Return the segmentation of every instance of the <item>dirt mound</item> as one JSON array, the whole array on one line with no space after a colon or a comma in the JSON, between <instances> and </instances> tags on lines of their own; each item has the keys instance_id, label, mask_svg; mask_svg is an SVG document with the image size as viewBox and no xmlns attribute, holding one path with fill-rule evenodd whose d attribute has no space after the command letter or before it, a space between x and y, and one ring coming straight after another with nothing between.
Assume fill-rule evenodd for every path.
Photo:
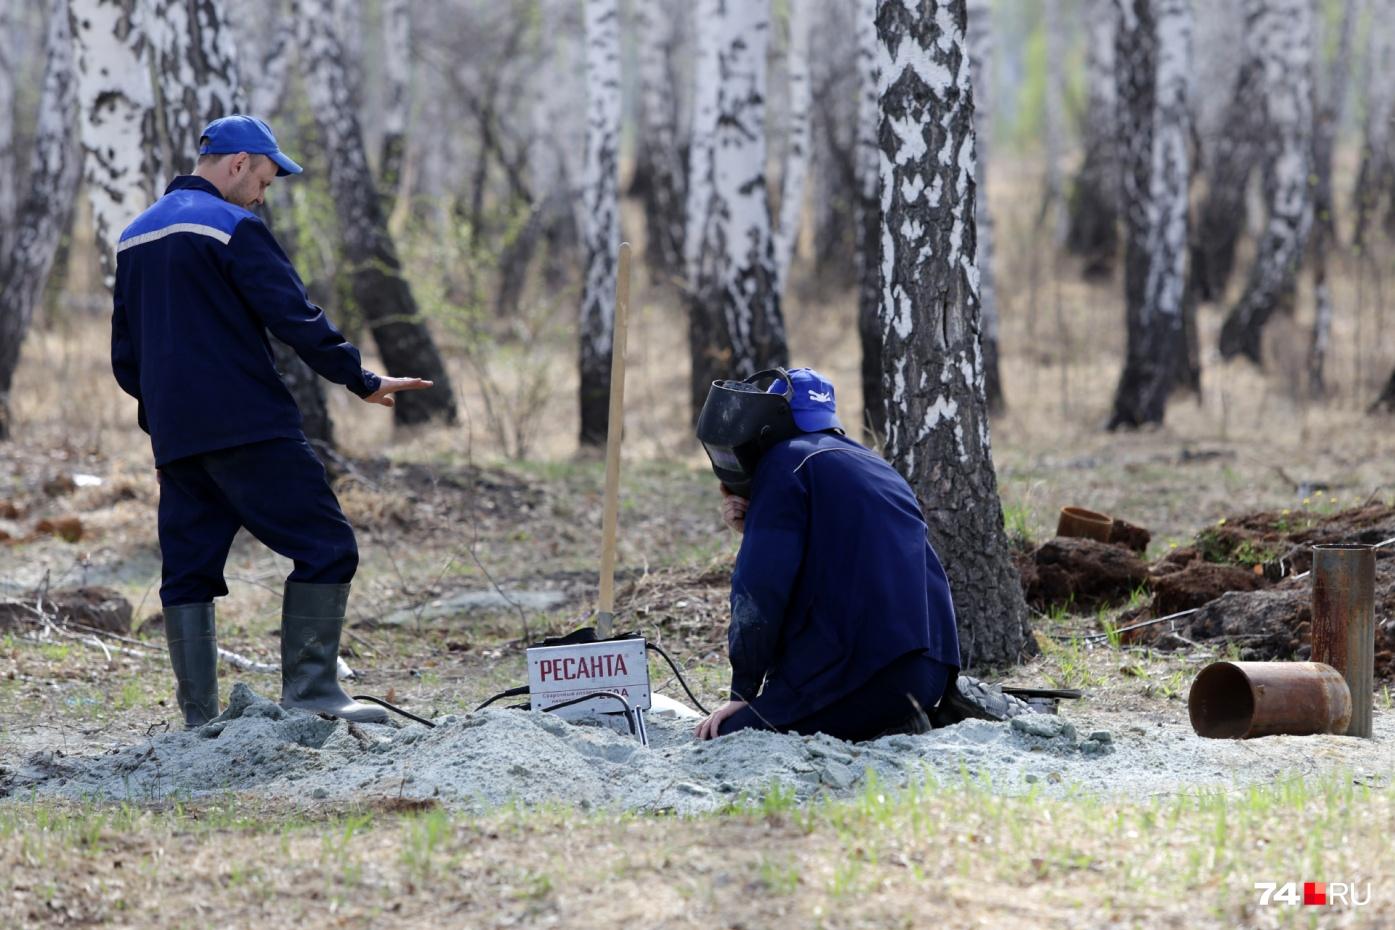
<instances>
[{"instance_id":1,"label":"dirt mound","mask_svg":"<svg viewBox=\"0 0 1395 930\"><path fill-rule=\"evenodd\" d=\"M1127 602L1134 591L1148 580L1148 566L1142 559L1128 549L1115 545L1087 539L1058 537L1043 544L1028 556L1019 556L1019 567L1027 602L1040 609L1061 604L1087 609L1103 604Z\"/></svg>"},{"instance_id":2,"label":"dirt mound","mask_svg":"<svg viewBox=\"0 0 1395 930\"><path fill-rule=\"evenodd\" d=\"M105 632L126 635L130 633L133 610L131 603L116 591L103 587L85 587L49 592L41 599L37 598L0 602L0 630L33 627L28 621L43 615L60 624L73 624Z\"/></svg>"},{"instance_id":3,"label":"dirt mound","mask_svg":"<svg viewBox=\"0 0 1395 930\"><path fill-rule=\"evenodd\" d=\"M1151 577L1149 583L1154 595L1151 607L1154 616L1162 616L1202 606L1231 591L1254 591L1270 586L1264 576L1240 567L1206 562L1197 560L1178 570Z\"/></svg>"},{"instance_id":4,"label":"dirt mound","mask_svg":"<svg viewBox=\"0 0 1395 930\"><path fill-rule=\"evenodd\" d=\"M1167 624L1141 629L1130 634L1132 641L1152 643L1162 648L1184 646L1188 641L1198 643L1233 643L1239 647L1241 658L1247 660L1307 660L1311 652L1311 577L1289 579L1266 590L1232 591L1209 602L1196 613L1176 621L1175 636ZM1395 557L1377 560L1375 585L1376 641L1376 676L1382 678L1395 678Z\"/></svg>"}]
</instances>

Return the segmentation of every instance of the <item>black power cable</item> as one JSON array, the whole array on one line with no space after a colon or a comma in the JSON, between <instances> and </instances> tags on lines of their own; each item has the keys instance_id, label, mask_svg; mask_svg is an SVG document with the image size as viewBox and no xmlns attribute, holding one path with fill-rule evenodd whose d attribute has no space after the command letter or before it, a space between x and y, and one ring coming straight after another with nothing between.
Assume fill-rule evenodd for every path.
<instances>
[{"instance_id":1,"label":"black power cable","mask_svg":"<svg viewBox=\"0 0 1395 930\"><path fill-rule=\"evenodd\" d=\"M638 737L638 731L634 715L635 711L627 698L615 691L595 691L555 704L540 709L543 713L551 712L596 698L611 698L620 702L623 706L623 712L632 736Z\"/></svg>"},{"instance_id":2,"label":"black power cable","mask_svg":"<svg viewBox=\"0 0 1395 930\"><path fill-rule=\"evenodd\" d=\"M674 659L662 648L653 643L646 642L646 648L656 652L666 660L686 694L695 706L701 713L709 715L711 714L696 697L686 681Z\"/></svg>"},{"instance_id":3,"label":"black power cable","mask_svg":"<svg viewBox=\"0 0 1395 930\"><path fill-rule=\"evenodd\" d=\"M354 695L353 699L357 701L365 701L375 704L429 728L435 728L436 724L431 721L416 715L384 700L376 697L365 695Z\"/></svg>"},{"instance_id":4,"label":"black power cable","mask_svg":"<svg viewBox=\"0 0 1395 930\"><path fill-rule=\"evenodd\" d=\"M477 712L504 698L528 694L530 690L529 685L522 685L502 691L492 696L475 708L476 713Z\"/></svg>"}]
</instances>

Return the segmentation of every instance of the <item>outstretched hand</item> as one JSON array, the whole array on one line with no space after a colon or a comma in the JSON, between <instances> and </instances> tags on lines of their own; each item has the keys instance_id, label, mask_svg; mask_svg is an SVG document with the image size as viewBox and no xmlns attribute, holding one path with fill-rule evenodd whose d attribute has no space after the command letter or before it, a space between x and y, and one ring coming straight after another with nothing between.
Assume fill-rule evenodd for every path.
<instances>
[{"instance_id":1,"label":"outstretched hand","mask_svg":"<svg viewBox=\"0 0 1395 930\"><path fill-rule=\"evenodd\" d=\"M384 376L380 376L380 387L372 395L362 398L365 402L378 404L392 408L395 404L394 394L401 391L410 391L421 390L433 387L435 382L418 378L399 378Z\"/></svg>"}]
</instances>

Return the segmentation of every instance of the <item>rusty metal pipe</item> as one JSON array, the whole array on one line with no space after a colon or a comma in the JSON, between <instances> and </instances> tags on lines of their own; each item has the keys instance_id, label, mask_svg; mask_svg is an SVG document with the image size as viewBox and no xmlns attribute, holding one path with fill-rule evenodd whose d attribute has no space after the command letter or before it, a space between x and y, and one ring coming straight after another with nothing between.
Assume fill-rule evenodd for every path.
<instances>
[{"instance_id":1,"label":"rusty metal pipe","mask_svg":"<svg viewBox=\"0 0 1395 930\"><path fill-rule=\"evenodd\" d=\"M1188 697L1189 716L1195 732L1202 737L1239 739L1278 734L1305 735L1320 733L1345 733L1351 718L1352 698L1344 677L1331 666L1315 662L1238 662L1220 661L1207 666L1196 677Z\"/></svg>"},{"instance_id":2,"label":"rusty metal pipe","mask_svg":"<svg viewBox=\"0 0 1395 930\"><path fill-rule=\"evenodd\" d=\"M1370 738L1372 734L1375 623L1374 600L1375 551L1372 546L1356 544L1313 545L1311 651L1311 660L1328 664L1345 678L1351 696L1352 712L1347 735Z\"/></svg>"},{"instance_id":3,"label":"rusty metal pipe","mask_svg":"<svg viewBox=\"0 0 1395 930\"><path fill-rule=\"evenodd\" d=\"M1067 506L1061 509L1056 533L1057 537L1077 537L1093 539L1100 542L1109 542L1113 531L1113 518L1084 508Z\"/></svg>"}]
</instances>

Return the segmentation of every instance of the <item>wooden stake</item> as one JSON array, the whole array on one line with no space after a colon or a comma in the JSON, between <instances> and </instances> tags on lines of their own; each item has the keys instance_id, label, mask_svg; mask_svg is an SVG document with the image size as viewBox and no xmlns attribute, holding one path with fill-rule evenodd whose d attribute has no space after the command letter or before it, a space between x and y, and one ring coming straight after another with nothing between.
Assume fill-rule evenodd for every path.
<instances>
[{"instance_id":1,"label":"wooden stake","mask_svg":"<svg viewBox=\"0 0 1395 930\"><path fill-rule=\"evenodd\" d=\"M625 361L627 322L630 286L631 246L624 241L619 248L616 303L613 323L611 372L606 455L606 467L603 520L602 557L600 572L599 604L596 626L598 636L603 639L612 636L614 616L614 577L616 558L621 441L623 434Z\"/></svg>"}]
</instances>

